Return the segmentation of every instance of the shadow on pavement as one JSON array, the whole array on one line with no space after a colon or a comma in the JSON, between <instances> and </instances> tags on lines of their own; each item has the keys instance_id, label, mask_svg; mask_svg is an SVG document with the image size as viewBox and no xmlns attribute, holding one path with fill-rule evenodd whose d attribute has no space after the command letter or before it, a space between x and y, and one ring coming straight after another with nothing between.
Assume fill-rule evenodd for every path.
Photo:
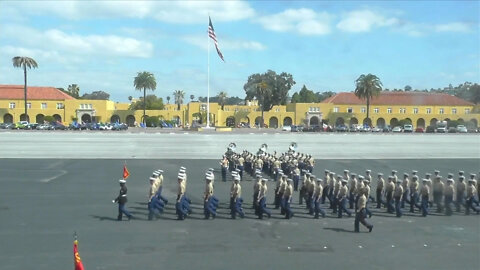
<instances>
[{"instance_id":1,"label":"shadow on pavement","mask_svg":"<svg viewBox=\"0 0 480 270\"><path fill-rule=\"evenodd\" d=\"M337 232L343 232L354 233L354 231L352 230L346 230L342 228L336 228L327 227L323 228L325 230L329 230Z\"/></svg>"}]
</instances>

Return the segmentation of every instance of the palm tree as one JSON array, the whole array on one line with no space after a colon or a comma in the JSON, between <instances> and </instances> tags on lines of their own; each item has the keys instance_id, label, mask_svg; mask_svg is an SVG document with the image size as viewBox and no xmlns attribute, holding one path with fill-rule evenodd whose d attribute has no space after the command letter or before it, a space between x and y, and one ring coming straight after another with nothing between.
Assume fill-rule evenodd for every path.
<instances>
[{"instance_id":1,"label":"palm tree","mask_svg":"<svg viewBox=\"0 0 480 270\"><path fill-rule=\"evenodd\" d=\"M223 111L228 95L225 91L222 91L217 95L218 99L219 104L220 102L221 108Z\"/></svg>"},{"instance_id":2,"label":"palm tree","mask_svg":"<svg viewBox=\"0 0 480 270\"><path fill-rule=\"evenodd\" d=\"M366 116L367 122L369 119L369 111L370 99L375 96L378 96L382 90L382 83L378 77L372 74L365 75L363 74L355 81L356 85L355 94L358 98L362 99L366 99L367 103L367 118Z\"/></svg>"},{"instance_id":3,"label":"palm tree","mask_svg":"<svg viewBox=\"0 0 480 270\"><path fill-rule=\"evenodd\" d=\"M128 99L131 103L133 99L133 97L132 96L128 96Z\"/></svg>"},{"instance_id":4,"label":"palm tree","mask_svg":"<svg viewBox=\"0 0 480 270\"><path fill-rule=\"evenodd\" d=\"M259 105L261 108L261 121L260 127L264 128L264 108L263 104L264 98L265 93L268 86L268 84L264 81L262 81L256 85L257 95L257 97L261 98L261 102Z\"/></svg>"},{"instance_id":5,"label":"palm tree","mask_svg":"<svg viewBox=\"0 0 480 270\"><path fill-rule=\"evenodd\" d=\"M156 80L153 74L149 72L145 71L141 72L138 72L137 75L134 79L134 85L135 89L140 91L143 90L143 119L142 121L145 125L146 105L146 89L148 89L154 91L156 88Z\"/></svg>"},{"instance_id":6,"label":"palm tree","mask_svg":"<svg viewBox=\"0 0 480 270\"><path fill-rule=\"evenodd\" d=\"M79 98L79 93L80 89L78 85L76 84L71 84L73 85L69 85L67 89L71 96L76 97L74 98Z\"/></svg>"},{"instance_id":7,"label":"palm tree","mask_svg":"<svg viewBox=\"0 0 480 270\"><path fill-rule=\"evenodd\" d=\"M25 119L26 121L28 116L27 111L27 68L31 69L32 68L37 68L38 66L37 62L32 58L28 57L25 57L17 56L13 58L12 57L13 66L15 67L19 67L23 68L24 72L24 93Z\"/></svg>"},{"instance_id":8,"label":"palm tree","mask_svg":"<svg viewBox=\"0 0 480 270\"><path fill-rule=\"evenodd\" d=\"M183 104L184 96L185 96L185 92L182 90L175 90L173 94L175 102L176 105L177 103L177 110L180 110L181 106L179 105Z\"/></svg>"},{"instance_id":9,"label":"palm tree","mask_svg":"<svg viewBox=\"0 0 480 270\"><path fill-rule=\"evenodd\" d=\"M167 101L167 104L169 104L170 98L171 100L170 96L168 96L166 97Z\"/></svg>"},{"instance_id":10,"label":"palm tree","mask_svg":"<svg viewBox=\"0 0 480 270\"><path fill-rule=\"evenodd\" d=\"M191 95L190 96L191 101L192 103L195 97L193 94Z\"/></svg>"}]
</instances>

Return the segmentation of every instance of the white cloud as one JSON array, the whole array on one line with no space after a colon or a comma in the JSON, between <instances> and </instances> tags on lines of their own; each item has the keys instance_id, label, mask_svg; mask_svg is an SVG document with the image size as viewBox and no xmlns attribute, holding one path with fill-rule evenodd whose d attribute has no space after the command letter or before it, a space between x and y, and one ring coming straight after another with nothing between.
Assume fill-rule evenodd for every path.
<instances>
[{"instance_id":1,"label":"white cloud","mask_svg":"<svg viewBox=\"0 0 480 270\"><path fill-rule=\"evenodd\" d=\"M342 20L337 24L337 28L343 31L348 32L366 32L370 31L374 27L382 27L391 26L395 25L399 23L398 19L393 17L389 18L376 13L370 10L356 10L347 13L342 16Z\"/></svg>"},{"instance_id":2,"label":"white cloud","mask_svg":"<svg viewBox=\"0 0 480 270\"><path fill-rule=\"evenodd\" d=\"M69 34L56 29L52 29L44 31L40 31L32 28L16 25L5 25L2 29L2 38L17 40L26 45L51 51L53 47L57 51L61 51L77 55L87 54L90 55L115 56L147 58L153 54L153 45L149 42L139 40L132 38L113 35L87 35ZM22 32L22 36L17 34Z\"/></svg>"},{"instance_id":3,"label":"white cloud","mask_svg":"<svg viewBox=\"0 0 480 270\"><path fill-rule=\"evenodd\" d=\"M434 30L437 32L470 32L471 28L469 24L460 22L452 22L454 23L438 24L434 26Z\"/></svg>"},{"instance_id":4,"label":"white cloud","mask_svg":"<svg viewBox=\"0 0 480 270\"><path fill-rule=\"evenodd\" d=\"M265 50L266 46L259 42L255 41L236 40L232 39L224 39L217 36L219 47L221 51L236 50L254 50L258 51ZM193 35L188 36L183 36L182 39L186 42L199 47L205 50L208 50L207 36ZM214 45L212 43L210 48L212 49ZM209 39L208 42L212 42Z\"/></svg>"},{"instance_id":5,"label":"white cloud","mask_svg":"<svg viewBox=\"0 0 480 270\"><path fill-rule=\"evenodd\" d=\"M280 32L292 32L304 35L324 35L330 33L330 21L332 16L325 12L315 12L314 10L305 8L299 9L288 9L280 13L261 17L257 20L265 29Z\"/></svg>"},{"instance_id":6,"label":"white cloud","mask_svg":"<svg viewBox=\"0 0 480 270\"><path fill-rule=\"evenodd\" d=\"M197 23L208 23L208 15L212 15L212 20L217 21L234 21L252 17L255 13L248 3L243 1L11 1L3 4L10 9L22 10L21 13L27 15L45 15L56 16L71 20L75 20L89 18L152 18L163 22L184 24Z\"/></svg>"}]
</instances>

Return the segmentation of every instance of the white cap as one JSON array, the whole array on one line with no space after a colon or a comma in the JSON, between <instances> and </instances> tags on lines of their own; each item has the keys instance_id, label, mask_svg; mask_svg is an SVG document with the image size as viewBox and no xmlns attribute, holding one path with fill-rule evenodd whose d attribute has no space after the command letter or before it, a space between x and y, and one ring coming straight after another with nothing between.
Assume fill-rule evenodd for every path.
<instances>
[{"instance_id":1,"label":"white cap","mask_svg":"<svg viewBox=\"0 0 480 270\"><path fill-rule=\"evenodd\" d=\"M266 178L262 178L262 181L268 182L268 179Z\"/></svg>"},{"instance_id":2,"label":"white cap","mask_svg":"<svg viewBox=\"0 0 480 270\"><path fill-rule=\"evenodd\" d=\"M183 180L185 180L185 174L178 174L178 179Z\"/></svg>"},{"instance_id":3,"label":"white cap","mask_svg":"<svg viewBox=\"0 0 480 270\"><path fill-rule=\"evenodd\" d=\"M180 169L179 172L180 173L185 173L186 171L184 169Z\"/></svg>"},{"instance_id":4,"label":"white cap","mask_svg":"<svg viewBox=\"0 0 480 270\"><path fill-rule=\"evenodd\" d=\"M316 181L318 182L322 182L324 180L320 178L317 178Z\"/></svg>"},{"instance_id":5,"label":"white cap","mask_svg":"<svg viewBox=\"0 0 480 270\"><path fill-rule=\"evenodd\" d=\"M119 183L123 184L127 182L125 181L127 180L121 179L120 178Z\"/></svg>"},{"instance_id":6,"label":"white cap","mask_svg":"<svg viewBox=\"0 0 480 270\"><path fill-rule=\"evenodd\" d=\"M214 169L213 168L209 168L208 171L214 171Z\"/></svg>"},{"instance_id":7,"label":"white cap","mask_svg":"<svg viewBox=\"0 0 480 270\"><path fill-rule=\"evenodd\" d=\"M157 173L162 174L164 171L160 169L156 171L159 172Z\"/></svg>"},{"instance_id":8,"label":"white cap","mask_svg":"<svg viewBox=\"0 0 480 270\"><path fill-rule=\"evenodd\" d=\"M448 177L447 182L453 182L455 181L451 178L449 178Z\"/></svg>"},{"instance_id":9,"label":"white cap","mask_svg":"<svg viewBox=\"0 0 480 270\"><path fill-rule=\"evenodd\" d=\"M241 179L239 175L238 175L234 177L234 181L241 181Z\"/></svg>"},{"instance_id":10,"label":"white cap","mask_svg":"<svg viewBox=\"0 0 480 270\"><path fill-rule=\"evenodd\" d=\"M155 181L157 179L153 177L150 177L149 180L151 181Z\"/></svg>"},{"instance_id":11,"label":"white cap","mask_svg":"<svg viewBox=\"0 0 480 270\"><path fill-rule=\"evenodd\" d=\"M372 171L369 169L365 171L368 173L370 173Z\"/></svg>"},{"instance_id":12,"label":"white cap","mask_svg":"<svg viewBox=\"0 0 480 270\"><path fill-rule=\"evenodd\" d=\"M214 179L212 177L208 175L207 177L206 175L206 180L208 180L212 181Z\"/></svg>"},{"instance_id":13,"label":"white cap","mask_svg":"<svg viewBox=\"0 0 480 270\"><path fill-rule=\"evenodd\" d=\"M293 181L290 177L289 179L288 177L287 182L292 182Z\"/></svg>"},{"instance_id":14,"label":"white cap","mask_svg":"<svg viewBox=\"0 0 480 270\"><path fill-rule=\"evenodd\" d=\"M345 168L344 173L349 173L349 170L346 170Z\"/></svg>"},{"instance_id":15,"label":"white cap","mask_svg":"<svg viewBox=\"0 0 480 270\"><path fill-rule=\"evenodd\" d=\"M157 172L153 172L152 175L155 176L159 176L159 173Z\"/></svg>"},{"instance_id":16,"label":"white cap","mask_svg":"<svg viewBox=\"0 0 480 270\"><path fill-rule=\"evenodd\" d=\"M182 170L186 170L186 168L182 166L182 167L179 168Z\"/></svg>"}]
</instances>

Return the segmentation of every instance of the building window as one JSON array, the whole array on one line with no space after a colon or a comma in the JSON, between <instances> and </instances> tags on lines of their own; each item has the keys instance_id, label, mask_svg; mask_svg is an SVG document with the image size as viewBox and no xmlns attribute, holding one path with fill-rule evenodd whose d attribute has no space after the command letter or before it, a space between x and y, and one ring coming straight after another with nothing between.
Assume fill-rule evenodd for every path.
<instances>
[{"instance_id":1,"label":"building window","mask_svg":"<svg viewBox=\"0 0 480 270\"><path fill-rule=\"evenodd\" d=\"M64 109L64 107L63 103L57 103L56 106L57 109Z\"/></svg>"},{"instance_id":2,"label":"building window","mask_svg":"<svg viewBox=\"0 0 480 270\"><path fill-rule=\"evenodd\" d=\"M348 108L347 111L347 113L353 113L353 108Z\"/></svg>"},{"instance_id":3,"label":"building window","mask_svg":"<svg viewBox=\"0 0 480 270\"><path fill-rule=\"evenodd\" d=\"M387 113L391 114L392 112L392 108L387 108Z\"/></svg>"},{"instance_id":4,"label":"building window","mask_svg":"<svg viewBox=\"0 0 480 270\"><path fill-rule=\"evenodd\" d=\"M279 112L280 110L281 109L277 108L276 107L275 112Z\"/></svg>"},{"instance_id":5,"label":"building window","mask_svg":"<svg viewBox=\"0 0 480 270\"><path fill-rule=\"evenodd\" d=\"M465 114L470 114L470 109L468 108L465 109Z\"/></svg>"},{"instance_id":6,"label":"building window","mask_svg":"<svg viewBox=\"0 0 480 270\"><path fill-rule=\"evenodd\" d=\"M12 103L9 103L9 108L11 109L15 109L16 104L14 102L10 102Z\"/></svg>"},{"instance_id":7,"label":"building window","mask_svg":"<svg viewBox=\"0 0 480 270\"><path fill-rule=\"evenodd\" d=\"M366 113L366 108L364 107L361 108L361 113Z\"/></svg>"},{"instance_id":8,"label":"building window","mask_svg":"<svg viewBox=\"0 0 480 270\"><path fill-rule=\"evenodd\" d=\"M444 109L442 108L439 109L439 114L444 114Z\"/></svg>"},{"instance_id":9,"label":"building window","mask_svg":"<svg viewBox=\"0 0 480 270\"><path fill-rule=\"evenodd\" d=\"M404 114L406 113L406 109L404 108L400 108L399 111L399 113Z\"/></svg>"},{"instance_id":10,"label":"building window","mask_svg":"<svg viewBox=\"0 0 480 270\"><path fill-rule=\"evenodd\" d=\"M431 114L431 108L427 108L426 111L427 114Z\"/></svg>"},{"instance_id":11,"label":"building window","mask_svg":"<svg viewBox=\"0 0 480 270\"><path fill-rule=\"evenodd\" d=\"M414 114L418 114L418 108L414 108L413 111Z\"/></svg>"},{"instance_id":12,"label":"building window","mask_svg":"<svg viewBox=\"0 0 480 270\"><path fill-rule=\"evenodd\" d=\"M92 104L88 104L88 109L92 109L93 108Z\"/></svg>"},{"instance_id":13,"label":"building window","mask_svg":"<svg viewBox=\"0 0 480 270\"><path fill-rule=\"evenodd\" d=\"M47 109L47 103L41 103L41 109Z\"/></svg>"},{"instance_id":14,"label":"building window","mask_svg":"<svg viewBox=\"0 0 480 270\"><path fill-rule=\"evenodd\" d=\"M379 112L379 108L374 108L374 113L378 114Z\"/></svg>"},{"instance_id":15,"label":"building window","mask_svg":"<svg viewBox=\"0 0 480 270\"><path fill-rule=\"evenodd\" d=\"M317 107L315 108L316 112L319 112L320 111L319 107Z\"/></svg>"},{"instance_id":16,"label":"building window","mask_svg":"<svg viewBox=\"0 0 480 270\"><path fill-rule=\"evenodd\" d=\"M339 112L339 108L338 107L334 107L333 110L333 112L338 113Z\"/></svg>"},{"instance_id":17,"label":"building window","mask_svg":"<svg viewBox=\"0 0 480 270\"><path fill-rule=\"evenodd\" d=\"M31 109L31 103L27 103L27 108L30 109Z\"/></svg>"},{"instance_id":18,"label":"building window","mask_svg":"<svg viewBox=\"0 0 480 270\"><path fill-rule=\"evenodd\" d=\"M457 109L455 108L452 109L452 114L456 114L457 113Z\"/></svg>"}]
</instances>

